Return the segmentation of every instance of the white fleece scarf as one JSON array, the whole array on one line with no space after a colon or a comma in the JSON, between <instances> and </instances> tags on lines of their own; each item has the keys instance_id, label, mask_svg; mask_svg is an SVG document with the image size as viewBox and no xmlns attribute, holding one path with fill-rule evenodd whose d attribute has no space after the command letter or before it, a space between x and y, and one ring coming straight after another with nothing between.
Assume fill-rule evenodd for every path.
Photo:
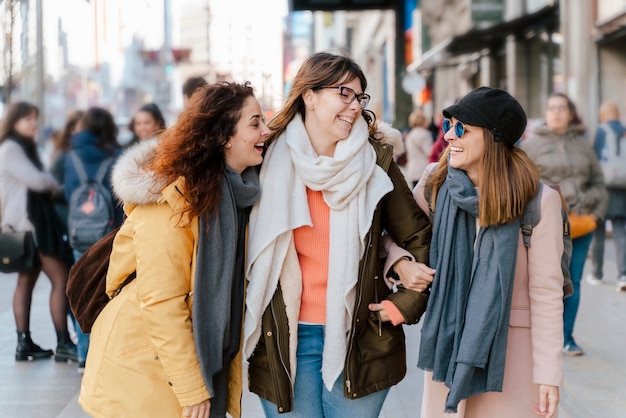
<instances>
[{"instance_id":1,"label":"white fleece scarf","mask_svg":"<svg viewBox=\"0 0 626 418\"><path fill-rule=\"evenodd\" d=\"M330 235L328 280L326 298L326 320L322 368L322 377L326 388L330 391L343 369L347 348L347 337L354 307L359 263L365 248L365 239L370 227L377 204L393 187L391 180L376 163L376 153L368 141L368 126L362 117L357 119L348 138L338 142L333 157L317 156L312 146L299 114L289 124L284 132L268 149L260 172L261 196L253 208L250 216L247 273L248 281L244 330L244 356L250 358L260 337L262 316L276 290L279 279L285 301L290 333L290 359L292 385L295 380L298 318L302 288L302 276L293 240L293 230L302 226L312 226L306 192L306 188L322 192L324 200L330 208Z\"/></svg>"}]
</instances>

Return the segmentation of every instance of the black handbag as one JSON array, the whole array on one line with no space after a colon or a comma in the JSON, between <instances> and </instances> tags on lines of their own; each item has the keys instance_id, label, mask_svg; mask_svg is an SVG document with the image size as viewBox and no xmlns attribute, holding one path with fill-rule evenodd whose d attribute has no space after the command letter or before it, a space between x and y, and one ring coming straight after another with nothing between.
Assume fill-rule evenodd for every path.
<instances>
[{"instance_id":1,"label":"black handbag","mask_svg":"<svg viewBox=\"0 0 626 418\"><path fill-rule=\"evenodd\" d=\"M39 268L41 264L32 231L20 232L10 231L10 232L0 232L0 272L6 273L23 272L33 271Z\"/></svg>"}]
</instances>

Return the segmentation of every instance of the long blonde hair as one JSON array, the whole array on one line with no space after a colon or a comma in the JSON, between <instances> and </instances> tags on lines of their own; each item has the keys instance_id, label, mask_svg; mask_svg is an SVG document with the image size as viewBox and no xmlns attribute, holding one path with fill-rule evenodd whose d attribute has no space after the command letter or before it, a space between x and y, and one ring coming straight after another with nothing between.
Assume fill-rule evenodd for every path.
<instances>
[{"instance_id":1,"label":"long blonde hair","mask_svg":"<svg viewBox=\"0 0 626 418\"><path fill-rule=\"evenodd\" d=\"M483 127L483 135L486 145L484 154L479 163L479 199L478 206L480 226L494 226L508 223L522 216L526 204L537 193L540 176L539 170L522 149L516 147L509 149L502 143L493 141L493 134L487 129ZM431 211L435 210L437 192L446 178L448 171L448 158L450 151L448 146L442 154L434 171L425 186L425 192L430 203Z\"/></svg>"}]
</instances>

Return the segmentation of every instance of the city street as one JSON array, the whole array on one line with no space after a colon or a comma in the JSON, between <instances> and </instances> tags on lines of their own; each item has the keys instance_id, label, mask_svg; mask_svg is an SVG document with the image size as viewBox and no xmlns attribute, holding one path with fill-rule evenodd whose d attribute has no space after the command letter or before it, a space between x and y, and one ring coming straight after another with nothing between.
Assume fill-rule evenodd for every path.
<instances>
[{"instance_id":1,"label":"city street","mask_svg":"<svg viewBox=\"0 0 626 418\"><path fill-rule=\"evenodd\" d=\"M586 351L584 356L564 358L565 374L565 383L561 391L560 418L626 418L626 293L615 292L616 265L613 241L608 239L605 270L606 285L598 286L582 285L582 300L575 332L576 341ZM16 274L0 274L0 372L3 378L0 382L0 418L83 418L87 416L77 403L81 377L77 372L77 364L57 363L51 359L32 362L15 362L14 353L16 342L15 328L11 304ZM405 379L390 391L381 416L385 418L411 418L419 416L423 374L416 366L419 337L419 325L407 328L409 371ZM44 348L56 348L56 339L48 311L49 281L42 275L36 285L32 311L31 328L33 339ZM248 393L244 397L244 417L263 417L257 397ZM590 266L587 262L585 276Z\"/></svg>"}]
</instances>

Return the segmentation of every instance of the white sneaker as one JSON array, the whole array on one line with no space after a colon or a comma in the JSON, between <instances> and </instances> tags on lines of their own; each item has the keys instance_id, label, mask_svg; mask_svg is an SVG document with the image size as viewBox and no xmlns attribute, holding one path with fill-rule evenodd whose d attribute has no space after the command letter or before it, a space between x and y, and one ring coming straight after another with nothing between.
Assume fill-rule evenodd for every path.
<instances>
[{"instance_id":1,"label":"white sneaker","mask_svg":"<svg viewBox=\"0 0 626 418\"><path fill-rule=\"evenodd\" d=\"M615 289L619 292L626 291L626 276L620 276L620 277L617 283L617 288Z\"/></svg>"},{"instance_id":2,"label":"white sneaker","mask_svg":"<svg viewBox=\"0 0 626 418\"><path fill-rule=\"evenodd\" d=\"M600 279L596 277L592 274L589 274L586 278L586 282L591 285L595 286L600 285L604 284L603 283L602 279Z\"/></svg>"}]
</instances>

